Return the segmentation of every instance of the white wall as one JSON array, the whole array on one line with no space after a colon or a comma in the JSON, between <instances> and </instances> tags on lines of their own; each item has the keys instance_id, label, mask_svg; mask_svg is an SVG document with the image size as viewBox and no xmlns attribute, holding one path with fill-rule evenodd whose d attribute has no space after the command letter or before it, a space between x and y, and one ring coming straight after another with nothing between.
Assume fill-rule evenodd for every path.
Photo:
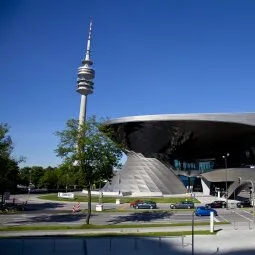
<instances>
[{"instance_id":1,"label":"white wall","mask_svg":"<svg viewBox=\"0 0 255 255\"><path fill-rule=\"evenodd\" d=\"M117 196L115 197L124 196L141 197L161 197L163 196L162 192L132 192L134 193L128 192L124 192L119 195L119 192L102 192L103 194L103 196ZM91 191L91 195L94 195L99 196L99 191ZM87 190L82 190L83 195L84 194L88 194Z\"/></svg>"},{"instance_id":2,"label":"white wall","mask_svg":"<svg viewBox=\"0 0 255 255\"><path fill-rule=\"evenodd\" d=\"M103 194L103 196L119 196L119 193L117 192L102 192ZM100 192L98 191L91 191L91 195L95 195L99 196ZM88 193L88 191L86 190L82 190L82 193L87 195Z\"/></svg>"},{"instance_id":3,"label":"white wall","mask_svg":"<svg viewBox=\"0 0 255 255\"><path fill-rule=\"evenodd\" d=\"M163 196L162 192L132 192L132 197L161 197Z\"/></svg>"},{"instance_id":4,"label":"white wall","mask_svg":"<svg viewBox=\"0 0 255 255\"><path fill-rule=\"evenodd\" d=\"M208 185L207 185L205 181L204 183L204 181L201 177L201 182L203 191L203 195L210 195L210 189Z\"/></svg>"}]
</instances>

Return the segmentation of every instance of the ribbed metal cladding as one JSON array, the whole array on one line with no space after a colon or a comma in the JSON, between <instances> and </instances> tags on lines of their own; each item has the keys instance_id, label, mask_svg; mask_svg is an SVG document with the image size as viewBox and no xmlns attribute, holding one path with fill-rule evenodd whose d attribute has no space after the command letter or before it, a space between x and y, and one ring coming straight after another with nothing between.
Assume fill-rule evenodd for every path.
<instances>
[{"instance_id":1,"label":"ribbed metal cladding","mask_svg":"<svg viewBox=\"0 0 255 255\"><path fill-rule=\"evenodd\" d=\"M111 184L107 184L104 188L108 191L145 192L162 192L162 194L175 194L186 193L186 189L177 175L181 175L193 177L200 175L199 167L195 168L190 172L180 171L174 172L171 167L175 161L196 163L201 161L212 160L215 168L223 168L225 164L222 156L229 152L230 156L227 160L227 167L240 169L231 172L228 177L229 182L234 181L238 176L251 179L248 175L249 170L239 168L248 165L255 165L255 113L225 113L213 114L176 114L154 115L136 116L126 117L110 120L106 124L112 127L114 134L112 138L123 144L127 150L133 152L128 154L128 158L126 163L119 174L121 180L119 184L119 177L114 177ZM225 178L225 170L221 170L203 174L202 177L210 182L224 182ZM255 171L249 174L254 175Z\"/></svg>"},{"instance_id":2,"label":"ribbed metal cladding","mask_svg":"<svg viewBox=\"0 0 255 255\"><path fill-rule=\"evenodd\" d=\"M108 192L115 192L122 191L120 192L143 193L153 193L172 194L182 194L187 192L183 184L173 171L167 167L156 158L147 158L140 154L129 151L127 160L125 164L117 175L112 179L111 183L108 183L104 186L103 191Z\"/></svg>"}]
</instances>

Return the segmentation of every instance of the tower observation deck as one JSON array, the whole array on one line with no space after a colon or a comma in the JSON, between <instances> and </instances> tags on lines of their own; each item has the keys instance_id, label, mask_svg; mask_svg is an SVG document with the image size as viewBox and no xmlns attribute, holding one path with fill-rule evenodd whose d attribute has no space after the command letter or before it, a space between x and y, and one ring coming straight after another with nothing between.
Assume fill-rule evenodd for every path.
<instances>
[{"instance_id":1,"label":"tower observation deck","mask_svg":"<svg viewBox=\"0 0 255 255\"><path fill-rule=\"evenodd\" d=\"M90 58L91 52L91 44L92 24L92 20L90 23L88 39L86 52L85 59L82 60L82 65L78 69L77 84L76 91L81 94L81 103L80 108L79 123L82 124L86 118L86 114L87 96L88 95L93 93L94 86L94 82L93 80L95 77L95 70L92 68L93 62Z\"/></svg>"}]
</instances>

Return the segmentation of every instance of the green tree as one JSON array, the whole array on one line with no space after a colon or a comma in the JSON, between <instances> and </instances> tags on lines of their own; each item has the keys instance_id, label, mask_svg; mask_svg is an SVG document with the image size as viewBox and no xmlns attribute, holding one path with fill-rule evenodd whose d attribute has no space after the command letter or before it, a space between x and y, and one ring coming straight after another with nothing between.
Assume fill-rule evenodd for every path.
<instances>
[{"instance_id":1,"label":"green tree","mask_svg":"<svg viewBox=\"0 0 255 255\"><path fill-rule=\"evenodd\" d=\"M12 154L13 146L12 140L8 132L9 132L9 128L7 124L1 124L0 122L0 157L3 158L10 158L11 152Z\"/></svg>"},{"instance_id":2,"label":"green tree","mask_svg":"<svg viewBox=\"0 0 255 255\"><path fill-rule=\"evenodd\" d=\"M89 224L91 213L91 186L101 180L110 180L113 176L113 167L118 167L122 155L121 146L113 142L110 138L113 134L109 126L105 125L103 120L97 121L95 115L81 125L79 126L78 121L72 119L67 121L65 130L56 132L56 134L60 140L56 151L57 155L63 158L65 164L71 167L75 165L78 170L79 184L82 184L88 190L88 211L86 219L86 224Z\"/></svg>"},{"instance_id":3,"label":"green tree","mask_svg":"<svg viewBox=\"0 0 255 255\"><path fill-rule=\"evenodd\" d=\"M50 189L56 189L58 186L58 177L56 168L50 167L50 166L44 169L44 175L40 178L39 183L38 182L39 187Z\"/></svg>"},{"instance_id":4,"label":"green tree","mask_svg":"<svg viewBox=\"0 0 255 255\"><path fill-rule=\"evenodd\" d=\"M30 174L31 168L29 167L24 167L20 169L19 172L19 184L26 186L30 185L29 184L30 178Z\"/></svg>"},{"instance_id":5,"label":"green tree","mask_svg":"<svg viewBox=\"0 0 255 255\"><path fill-rule=\"evenodd\" d=\"M2 197L2 202L3 204L4 192L7 191L13 191L16 187L17 184L19 171L18 164L19 161L17 161L13 158L11 154L13 149L13 145L12 140L9 134L9 128L7 124L0 124L0 193Z\"/></svg>"},{"instance_id":6,"label":"green tree","mask_svg":"<svg viewBox=\"0 0 255 255\"><path fill-rule=\"evenodd\" d=\"M40 179L44 176L45 172L45 169L43 167L39 166L32 166L31 169L31 182L34 186L35 184L35 187L39 187Z\"/></svg>"},{"instance_id":7,"label":"green tree","mask_svg":"<svg viewBox=\"0 0 255 255\"><path fill-rule=\"evenodd\" d=\"M39 187L40 180L44 175L45 171L43 167L38 166L26 167L28 166L21 168L19 172L19 184L26 185L24 186L28 186L30 185L30 181L35 187Z\"/></svg>"},{"instance_id":8,"label":"green tree","mask_svg":"<svg viewBox=\"0 0 255 255\"><path fill-rule=\"evenodd\" d=\"M68 165L64 163L60 165L57 170L58 180L58 186L62 188L66 188L68 190L70 186L77 185L79 184L79 173L77 173L77 168L69 164L70 165Z\"/></svg>"}]
</instances>

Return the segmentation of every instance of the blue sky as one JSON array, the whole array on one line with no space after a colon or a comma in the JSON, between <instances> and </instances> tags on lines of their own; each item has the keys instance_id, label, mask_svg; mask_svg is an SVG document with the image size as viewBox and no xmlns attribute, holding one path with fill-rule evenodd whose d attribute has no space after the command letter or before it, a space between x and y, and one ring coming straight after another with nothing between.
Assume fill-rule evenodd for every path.
<instances>
[{"instance_id":1,"label":"blue sky","mask_svg":"<svg viewBox=\"0 0 255 255\"><path fill-rule=\"evenodd\" d=\"M26 0L22 1L5 0L0 2L0 75L1 83L0 122L8 123L11 127L10 133L15 145L15 155L27 157L25 165L53 166L60 163L54 152L58 141L54 134L55 131L63 129L67 118L78 118L80 99L79 94L75 91L77 70L85 53L89 22L92 17L93 23L92 58L96 74L94 94L90 95L88 101L88 115L95 114L99 117L119 117L132 115L174 113L217 112L254 112L255 76L255 14L255 1L215 0L211 1L167 0L93 1Z\"/></svg>"}]
</instances>

